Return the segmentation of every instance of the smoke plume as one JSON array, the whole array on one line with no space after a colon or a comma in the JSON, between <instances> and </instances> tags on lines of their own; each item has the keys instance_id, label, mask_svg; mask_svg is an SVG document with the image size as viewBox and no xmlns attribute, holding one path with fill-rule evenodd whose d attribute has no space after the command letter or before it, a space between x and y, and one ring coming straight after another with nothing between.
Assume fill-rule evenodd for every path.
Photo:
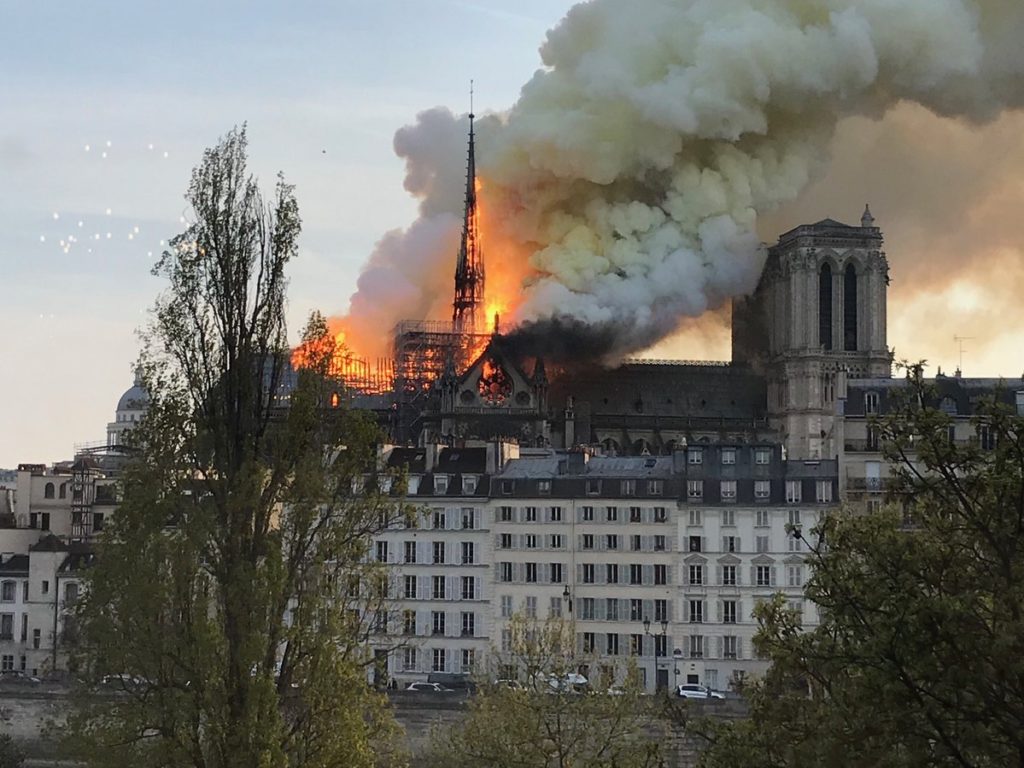
<instances>
[{"instance_id":1,"label":"smoke plume","mask_svg":"<svg viewBox=\"0 0 1024 768\"><path fill-rule=\"evenodd\" d=\"M648 346L676 328L682 318L697 316L754 287L764 259L757 234L757 216L791 200L824 171L838 122L848 116L879 117L901 102L913 102L938 115L983 123L1024 102L1024 5L1014 0L858 0L595 0L575 6L548 35L540 50L543 64L508 112L479 121L478 161L483 179L488 284L515 309L513 320L539 339L545 332L586 327L607 343L598 353L618 356ZM402 317L437 315L448 304L460 212L466 121L444 110L430 110L396 135L395 148L407 163L406 189L421 199L421 219L403 232L390 234L379 243L352 299L350 319L382 333ZM491 267L497 262L507 269L494 281Z\"/></svg>"}]
</instances>

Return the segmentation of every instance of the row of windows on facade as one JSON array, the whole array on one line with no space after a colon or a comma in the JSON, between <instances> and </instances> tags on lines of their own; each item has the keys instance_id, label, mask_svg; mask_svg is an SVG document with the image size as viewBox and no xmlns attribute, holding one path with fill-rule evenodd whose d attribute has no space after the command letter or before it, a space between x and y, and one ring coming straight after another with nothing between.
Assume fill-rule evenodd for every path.
<instances>
[{"instance_id":1,"label":"row of windows on facade","mask_svg":"<svg viewBox=\"0 0 1024 768\"><path fill-rule=\"evenodd\" d=\"M720 550L709 549L707 536L690 535L683 541L687 552L694 553L728 553L741 554L745 552L740 536L730 535L723 536ZM621 540L617 534L578 534L579 551L619 551ZM664 536L643 537L636 534L628 537L629 551L652 552L666 551L666 541ZM754 545L752 553L759 554L771 552L770 537L766 535L753 536ZM803 552L803 540L792 536L786 536L787 552ZM511 534L502 534L500 540L502 550L512 548L504 546L507 542L511 543ZM526 534L526 549L532 549L530 538L536 539L536 535ZM555 546L556 535L549 537L552 549L561 548Z\"/></svg>"},{"instance_id":2,"label":"row of windows on facade","mask_svg":"<svg viewBox=\"0 0 1024 768\"><path fill-rule=\"evenodd\" d=\"M855 352L858 348L857 332L858 320L857 295L858 297L857 275L855 265L849 262L842 274L842 300L843 304L842 331L843 350ZM824 350L833 350L833 275L831 265L827 262L822 265L819 274L819 343Z\"/></svg>"},{"instance_id":3,"label":"row of windows on facade","mask_svg":"<svg viewBox=\"0 0 1024 768\"><path fill-rule=\"evenodd\" d=\"M624 621L641 623L654 616L654 622L669 621L669 603L665 600L654 600L584 597L577 600L577 619L581 621L598 621L611 622ZM752 616L743 613L741 599L723 599L716 601L716 622L723 624L735 624L746 623ZM684 614L683 622L697 624L711 622L707 599L689 598L683 601ZM527 619L538 619L538 595L528 595L523 599L522 612ZM514 614L514 599L512 595L500 595L500 617L511 618ZM550 596L549 601L548 617L562 617L563 600L561 596ZM803 580L801 566L791 566L789 576L791 586L800 586ZM795 601L790 604L800 617L803 612L803 602Z\"/></svg>"},{"instance_id":4,"label":"row of windows on facade","mask_svg":"<svg viewBox=\"0 0 1024 768\"><path fill-rule=\"evenodd\" d=\"M977 434L982 447L987 450L992 450L995 446L994 435L988 425L978 425ZM879 413L879 393L870 391L864 394L864 406L865 414L872 415ZM939 401L938 410L952 416L960 415L959 406L954 398L946 396ZM1024 415L1024 391L1016 391L1015 396L1015 403L1017 415Z\"/></svg>"},{"instance_id":5,"label":"row of windows on facade","mask_svg":"<svg viewBox=\"0 0 1024 768\"><path fill-rule=\"evenodd\" d=\"M457 672L469 673L475 671L476 661L476 650L471 648L457 649L438 648L426 649L421 649L414 647L405 647L402 651L402 671L409 672L415 672L426 671L421 669L421 659L429 659L429 672ZM460 664L457 670L449 666L456 663Z\"/></svg>"},{"instance_id":6,"label":"row of windows on facade","mask_svg":"<svg viewBox=\"0 0 1024 768\"><path fill-rule=\"evenodd\" d=\"M432 542L405 541L403 548L403 564L432 564L436 565L449 564L473 565L478 563L476 543L471 541L455 542L436 541ZM375 556L378 563L390 563L391 551L390 542L385 540L378 540L375 545ZM457 554L453 556L448 553L454 549Z\"/></svg>"},{"instance_id":7,"label":"row of windows on facade","mask_svg":"<svg viewBox=\"0 0 1024 768\"><path fill-rule=\"evenodd\" d=\"M577 565L577 582L584 585L599 584L639 586L666 586L672 582L673 567L661 564L582 563ZM684 586L712 586L735 587L741 586L770 587L777 586L777 566L766 563L749 566L749 581L743 583L741 566L730 564L717 565L716 570L716 579L713 584L709 576L709 567L705 564L690 564L683 567L682 574L685 578ZM499 583L530 583L559 585L565 583L565 566L561 563L515 563L499 562ZM787 587L801 587L803 583L803 566L798 564L786 565Z\"/></svg>"},{"instance_id":8,"label":"row of windows on facade","mask_svg":"<svg viewBox=\"0 0 1024 768\"><path fill-rule=\"evenodd\" d=\"M443 611L431 611L428 617L419 617L415 610L405 609L400 613L401 629L402 635L413 636L424 635L447 636L450 629L456 632L456 636L472 638L477 636L478 623L476 613L462 611L454 616L457 624L452 624L448 619L449 615ZM377 624L384 624L387 616L383 616ZM386 628L386 624L375 628L382 631Z\"/></svg>"},{"instance_id":9,"label":"row of windows on facade","mask_svg":"<svg viewBox=\"0 0 1024 768\"><path fill-rule=\"evenodd\" d=\"M581 638L581 650L585 653L589 653L608 656L628 655L638 657L649 655L645 646L649 647L643 634L622 635L615 633L603 633L583 632ZM743 638L735 635L725 635L712 638L705 635L688 635L684 644L684 657L692 659L718 658L725 659L743 659ZM668 638L654 636L654 656L659 657L667 656ZM712 647L712 639L716 643Z\"/></svg>"},{"instance_id":10,"label":"row of windows on facade","mask_svg":"<svg viewBox=\"0 0 1024 768\"><path fill-rule=\"evenodd\" d=\"M0 585L0 602L8 603L17 602L18 582L13 580L4 580ZM69 607L76 602L79 594L79 584L74 581L69 581L64 584L65 589L64 602ZM22 602L29 603L29 581L25 580L21 582L22 588ZM41 595L49 595L49 580L41 580Z\"/></svg>"},{"instance_id":11,"label":"row of windows on facade","mask_svg":"<svg viewBox=\"0 0 1024 768\"><path fill-rule=\"evenodd\" d=\"M480 578L473 576L454 577L442 576L422 577L415 575L404 575L402 586L402 598L410 600L476 600L483 599L483 592L480 585Z\"/></svg>"},{"instance_id":12,"label":"row of windows on facade","mask_svg":"<svg viewBox=\"0 0 1024 768\"><path fill-rule=\"evenodd\" d=\"M0 616L0 641L14 641L15 615L10 613L2 613ZM25 643L28 641L28 614L22 614L21 628L20 633L20 642ZM34 628L32 632L32 648L37 649L41 648L42 631L38 628Z\"/></svg>"},{"instance_id":13,"label":"row of windows on facade","mask_svg":"<svg viewBox=\"0 0 1024 768\"><path fill-rule=\"evenodd\" d=\"M499 533L495 540L496 548L504 550L535 550L539 549L564 550L567 539L563 534L525 534ZM672 539L663 535L649 535L633 534L622 538L628 541L630 551L654 552L666 552L671 548ZM594 550L597 541L597 549L618 550L620 538L618 534L577 534L578 549Z\"/></svg>"}]
</instances>

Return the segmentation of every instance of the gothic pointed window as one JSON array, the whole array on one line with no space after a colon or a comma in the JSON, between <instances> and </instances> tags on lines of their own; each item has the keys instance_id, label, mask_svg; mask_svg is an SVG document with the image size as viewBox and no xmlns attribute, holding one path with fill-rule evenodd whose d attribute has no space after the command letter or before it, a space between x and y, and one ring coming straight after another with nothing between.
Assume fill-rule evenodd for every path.
<instances>
[{"instance_id":1,"label":"gothic pointed window","mask_svg":"<svg viewBox=\"0 0 1024 768\"><path fill-rule=\"evenodd\" d=\"M832 327L833 312L832 301L832 270L830 264L824 263L821 268L819 275L819 343L824 350L833 350Z\"/></svg>"},{"instance_id":2,"label":"gothic pointed window","mask_svg":"<svg viewBox=\"0 0 1024 768\"><path fill-rule=\"evenodd\" d=\"M844 351L856 351L858 346L857 330L858 320L858 294L857 275L855 267L852 263L846 267L843 284L843 298L844 302L843 313L843 325Z\"/></svg>"},{"instance_id":3,"label":"gothic pointed window","mask_svg":"<svg viewBox=\"0 0 1024 768\"><path fill-rule=\"evenodd\" d=\"M513 388L511 377L496 360L489 358L484 361L478 384L478 392L486 404L494 406L505 404L508 399L512 394Z\"/></svg>"}]
</instances>

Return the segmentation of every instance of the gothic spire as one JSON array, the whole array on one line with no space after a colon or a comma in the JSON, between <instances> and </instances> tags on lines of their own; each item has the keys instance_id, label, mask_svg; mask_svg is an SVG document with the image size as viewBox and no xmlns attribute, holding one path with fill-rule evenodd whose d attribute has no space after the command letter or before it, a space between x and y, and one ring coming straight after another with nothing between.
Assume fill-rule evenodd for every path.
<instances>
[{"instance_id":1,"label":"gothic spire","mask_svg":"<svg viewBox=\"0 0 1024 768\"><path fill-rule=\"evenodd\" d=\"M479 217L476 188L474 115L472 104L473 90L471 81L470 95L469 134L464 219L460 247L457 258L455 274L455 296L453 304L453 324L456 332L473 332L478 329L484 296L484 266L482 249L480 244Z\"/></svg>"}]
</instances>

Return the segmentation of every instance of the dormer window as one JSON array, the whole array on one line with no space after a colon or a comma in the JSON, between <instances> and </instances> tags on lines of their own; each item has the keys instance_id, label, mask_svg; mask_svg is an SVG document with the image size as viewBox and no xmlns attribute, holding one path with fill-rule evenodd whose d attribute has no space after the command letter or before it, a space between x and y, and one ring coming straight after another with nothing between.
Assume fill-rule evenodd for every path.
<instances>
[{"instance_id":1,"label":"dormer window","mask_svg":"<svg viewBox=\"0 0 1024 768\"><path fill-rule=\"evenodd\" d=\"M698 465L703 463L703 448L689 448L687 451L688 463L692 465Z\"/></svg>"},{"instance_id":2,"label":"dormer window","mask_svg":"<svg viewBox=\"0 0 1024 768\"><path fill-rule=\"evenodd\" d=\"M543 495L551 495L551 480L538 480L538 494Z\"/></svg>"},{"instance_id":3,"label":"dormer window","mask_svg":"<svg viewBox=\"0 0 1024 768\"><path fill-rule=\"evenodd\" d=\"M463 493L467 495L475 494L477 489L478 481L478 477L475 475L463 475Z\"/></svg>"},{"instance_id":4,"label":"dormer window","mask_svg":"<svg viewBox=\"0 0 1024 768\"><path fill-rule=\"evenodd\" d=\"M586 482L586 493L590 496L595 496L600 494L601 490L601 481L597 479L588 479Z\"/></svg>"},{"instance_id":5,"label":"dormer window","mask_svg":"<svg viewBox=\"0 0 1024 768\"><path fill-rule=\"evenodd\" d=\"M514 488L514 480L502 480L500 484L501 495L509 496L513 494Z\"/></svg>"},{"instance_id":6,"label":"dormer window","mask_svg":"<svg viewBox=\"0 0 1024 768\"><path fill-rule=\"evenodd\" d=\"M878 413L879 405L879 396L877 392L867 392L864 397L865 407L865 413L869 415Z\"/></svg>"},{"instance_id":7,"label":"dormer window","mask_svg":"<svg viewBox=\"0 0 1024 768\"><path fill-rule=\"evenodd\" d=\"M621 481L620 487L621 495L626 496L631 496L635 495L635 480L629 479Z\"/></svg>"},{"instance_id":8,"label":"dormer window","mask_svg":"<svg viewBox=\"0 0 1024 768\"><path fill-rule=\"evenodd\" d=\"M382 493L390 493L393 485L393 477L389 475L385 475L378 478L379 487Z\"/></svg>"},{"instance_id":9,"label":"dormer window","mask_svg":"<svg viewBox=\"0 0 1024 768\"><path fill-rule=\"evenodd\" d=\"M434 478L434 488L435 494L441 495L448 493L448 486L449 478L447 474L436 474Z\"/></svg>"}]
</instances>

